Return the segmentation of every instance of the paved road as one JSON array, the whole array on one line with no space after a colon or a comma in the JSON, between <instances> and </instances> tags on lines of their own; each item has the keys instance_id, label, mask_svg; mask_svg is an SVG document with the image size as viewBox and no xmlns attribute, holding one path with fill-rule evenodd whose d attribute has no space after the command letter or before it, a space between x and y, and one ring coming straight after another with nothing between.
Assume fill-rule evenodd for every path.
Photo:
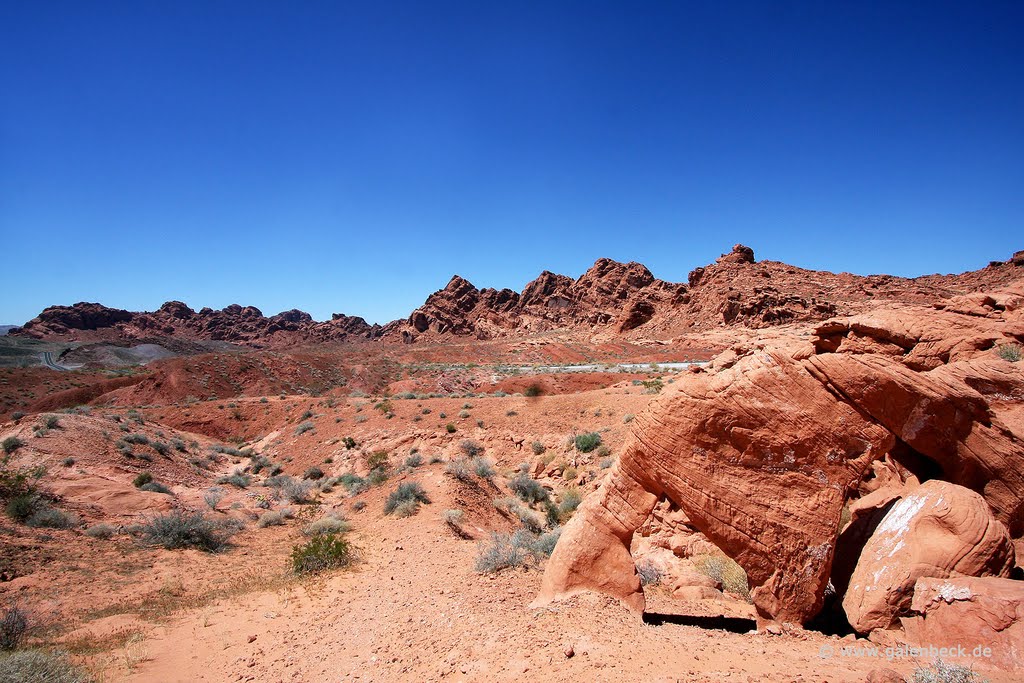
<instances>
[{"instance_id":1,"label":"paved road","mask_svg":"<svg viewBox=\"0 0 1024 683\"><path fill-rule=\"evenodd\" d=\"M52 352L42 352L41 355L42 364L51 369L59 371L66 371L68 368L58 364L54 360Z\"/></svg>"}]
</instances>

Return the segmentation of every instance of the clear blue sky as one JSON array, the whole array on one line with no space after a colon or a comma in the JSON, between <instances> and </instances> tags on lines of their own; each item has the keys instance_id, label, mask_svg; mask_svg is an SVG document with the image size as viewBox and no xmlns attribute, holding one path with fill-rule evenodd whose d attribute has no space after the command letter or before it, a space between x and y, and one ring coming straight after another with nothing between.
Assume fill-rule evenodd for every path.
<instances>
[{"instance_id":1,"label":"clear blue sky","mask_svg":"<svg viewBox=\"0 0 1024 683\"><path fill-rule=\"evenodd\" d=\"M22 323L47 305L89 300L140 311L177 298L195 307L252 304L269 314L298 306L322 320L340 311L380 322L406 315L457 272L480 286L520 288L543 269L578 276L599 256L644 262L658 277L677 281L740 241L761 257L813 268L908 275L975 269L1024 247L1024 3L956 2L444 2L59 2L0 3L0 232L4 254L0 323Z\"/></svg>"}]
</instances>

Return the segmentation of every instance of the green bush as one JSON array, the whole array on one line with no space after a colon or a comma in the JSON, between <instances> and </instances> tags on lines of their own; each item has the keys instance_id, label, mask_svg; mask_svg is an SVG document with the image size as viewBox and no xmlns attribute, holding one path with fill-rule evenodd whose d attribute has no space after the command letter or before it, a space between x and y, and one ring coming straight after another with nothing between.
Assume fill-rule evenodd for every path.
<instances>
[{"instance_id":1,"label":"green bush","mask_svg":"<svg viewBox=\"0 0 1024 683\"><path fill-rule=\"evenodd\" d=\"M318 467L314 466L309 468L304 472L303 477L304 479L313 480L319 480L323 478L324 474L323 470Z\"/></svg>"},{"instance_id":2,"label":"green bush","mask_svg":"<svg viewBox=\"0 0 1024 683\"><path fill-rule=\"evenodd\" d=\"M423 458L418 454L414 454L407 457L404 463L406 467L413 468L420 467L423 463Z\"/></svg>"},{"instance_id":3,"label":"green bush","mask_svg":"<svg viewBox=\"0 0 1024 683\"><path fill-rule=\"evenodd\" d=\"M24 441L15 436L5 438L2 442L2 448L5 454L9 455L16 451L20 447L24 446Z\"/></svg>"},{"instance_id":4,"label":"green bush","mask_svg":"<svg viewBox=\"0 0 1024 683\"><path fill-rule=\"evenodd\" d=\"M474 457L470 461L476 475L482 479L490 481L495 476L496 472L489 461L480 457Z\"/></svg>"},{"instance_id":5,"label":"green bush","mask_svg":"<svg viewBox=\"0 0 1024 683\"><path fill-rule=\"evenodd\" d=\"M87 673L70 663L65 652L58 651L51 652L34 649L30 650L21 650L0 656L0 681L15 683L87 683L93 680Z\"/></svg>"},{"instance_id":6,"label":"green bush","mask_svg":"<svg viewBox=\"0 0 1024 683\"><path fill-rule=\"evenodd\" d=\"M9 499L5 507L5 511L8 517L17 522L23 523L40 508L41 502L36 494L32 493L24 493L13 496Z\"/></svg>"},{"instance_id":7,"label":"green bush","mask_svg":"<svg viewBox=\"0 0 1024 683\"><path fill-rule=\"evenodd\" d=\"M1015 343L1010 343L1008 344L1003 344L998 347L998 354L1001 358L1010 362L1017 362L1021 360L1022 354L1021 347Z\"/></svg>"},{"instance_id":8,"label":"green bush","mask_svg":"<svg viewBox=\"0 0 1024 683\"><path fill-rule=\"evenodd\" d=\"M527 397L537 397L543 394L543 390L540 384L536 383L533 383L526 387L523 393Z\"/></svg>"},{"instance_id":9,"label":"green bush","mask_svg":"<svg viewBox=\"0 0 1024 683\"><path fill-rule=\"evenodd\" d=\"M724 590L742 597L749 602L751 600L748 579L743 569L733 560L723 555L710 554L694 557L693 562L695 570L721 584Z\"/></svg>"},{"instance_id":10,"label":"green bush","mask_svg":"<svg viewBox=\"0 0 1024 683\"><path fill-rule=\"evenodd\" d=\"M457 430L456 426L452 423L447 423L445 428L447 432L447 433L452 434L450 433L455 433Z\"/></svg>"},{"instance_id":11,"label":"green bush","mask_svg":"<svg viewBox=\"0 0 1024 683\"><path fill-rule=\"evenodd\" d=\"M44 507L37 510L25 520L25 524L30 527L37 528L66 529L74 528L79 525L80 521L77 515L71 514L49 507Z\"/></svg>"},{"instance_id":12,"label":"green bush","mask_svg":"<svg viewBox=\"0 0 1024 683\"><path fill-rule=\"evenodd\" d=\"M169 549L194 548L207 552L217 552L226 546L229 538L238 530L237 526L221 523L206 517L202 513L176 510L165 514L158 515L133 529L141 538L144 543Z\"/></svg>"},{"instance_id":13,"label":"green bush","mask_svg":"<svg viewBox=\"0 0 1024 683\"><path fill-rule=\"evenodd\" d=\"M534 441L531 445L531 449L534 455L542 455L546 450L544 444L539 441Z\"/></svg>"},{"instance_id":14,"label":"green bush","mask_svg":"<svg viewBox=\"0 0 1024 683\"><path fill-rule=\"evenodd\" d=\"M226 484L234 486L237 488L244 489L250 485L252 480L251 477L243 472L237 470L230 475L222 476L216 480L216 484Z\"/></svg>"},{"instance_id":15,"label":"green bush","mask_svg":"<svg viewBox=\"0 0 1024 683\"><path fill-rule=\"evenodd\" d=\"M143 472L134 477L133 483L136 488L141 488L147 484L153 481L152 473L147 472Z\"/></svg>"},{"instance_id":16,"label":"green bush","mask_svg":"<svg viewBox=\"0 0 1024 683\"><path fill-rule=\"evenodd\" d=\"M384 509L385 514L395 513L402 517L409 516L417 511L420 503L429 504L431 501L420 484L416 482L402 482L389 495L386 501ZM398 510L401 505L404 509Z\"/></svg>"},{"instance_id":17,"label":"green bush","mask_svg":"<svg viewBox=\"0 0 1024 683\"><path fill-rule=\"evenodd\" d=\"M588 453L594 450L600 446L602 442L600 434L594 432L590 432L575 436L574 442L576 449L583 453Z\"/></svg>"},{"instance_id":18,"label":"green bush","mask_svg":"<svg viewBox=\"0 0 1024 683\"><path fill-rule=\"evenodd\" d=\"M293 571L299 574L306 574L317 573L325 570L349 566L354 558L353 548L344 538L337 534L326 533L313 536L306 544L294 546L291 555L291 563Z\"/></svg>"},{"instance_id":19,"label":"green bush","mask_svg":"<svg viewBox=\"0 0 1024 683\"><path fill-rule=\"evenodd\" d=\"M508 481L509 489L525 502L532 504L543 502L548 500L549 495L546 489L539 483L524 473L520 473Z\"/></svg>"},{"instance_id":20,"label":"green bush","mask_svg":"<svg viewBox=\"0 0 1024 683\"><path fill-rule=\"evenodd\" d=\"M47 429L56 429L60 428L59 416L55 415L44 415L43 418L43 426Z\"/></svg>"},{"instance_id":21,"label":"green bush","mask_svg":"<svg viewBox=\"0 0 1024 683\"><path fill-rule=\"evenodd\" d=\"M559 507L559 511L563 519L568 519L581 503L582 497L578 489L574 488L570 488L563 493Z\"/></svg>"},{"instance_id":22,"label":"green bush","mask_svg":"<svg viewBox=\"0 0 1024 683\"><path fill-rule=\"evenodd\" d=\"M504 569L524 566L528 559L528 552L523 548L512 543L512 537L508 534L492 533L489 542L481 542L478 546L478 552L475 563L475 570L480 573L497 573Z\"/></svg>"},{"instance_id":23,"label":"green bush","mask_svg":"<svg viewBox=\"0 0 1024 683\"><path fill-rule=\"evenodd\" d=\"M137 445L146 445L150 443L148 437L143 434L137 433L131 433L125 435L122 439L124 442Z\"/></svg>"},{"instance_id":24,"label":"green bush","mask_svg":"<svg viewBox=\"0 0 1024 683\"><path fill-rule=\"evenodd\" d=\"M156 481L151 481L138 488L144 491L169 495L173 495L173 492L165 485Z\"/></svg>"},{"instance_id":25,"label":"green bush","mask_svg":"<svg viewBox=\"0 0 1024 683\"><path fill-rule=\"evenodd\" d=\"M297 426L294 433L298 436L315 429L314 425L309 422L304 422Z\"/></svg>"},{"instance_id":26,"label":"green bush","mask_svg":"<svg viewBox=\"0 0 1024 683\"><path fill-rule=\"evenodd\" d=\"M466 457L474 458L484 453L484 447L474 440L466 439L461 442L459 448Z\"/></svg>"}]
</instances>

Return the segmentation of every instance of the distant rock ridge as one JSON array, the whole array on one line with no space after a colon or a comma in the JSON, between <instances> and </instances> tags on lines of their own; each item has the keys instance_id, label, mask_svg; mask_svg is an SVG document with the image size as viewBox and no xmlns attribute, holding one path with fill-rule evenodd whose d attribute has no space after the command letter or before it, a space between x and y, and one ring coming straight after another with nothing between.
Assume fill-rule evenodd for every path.
<instances>
[{"instance_id":1,"label":"distant rock ridge","mask_svg":"<svg viewBox=\"0 0 1024 683\"><path fill-rule=\"evenodd\" d=\"M657 279L643 264L601 258L577 279L545 270L519 292L509 289L478 288L464 278L455 274L444 288L432 294L406 318L382 326L336 312L330 321L316 322L308 313L294 309L266 317L258 308L234 304L220 310L203 308L197 312L180 301L169 301L153 312L131 312L91 303L49 307L23 326L11 329L8 334L39 339L122 342L163 336L228 342L255 347L281 347L328 342L377 341L397 343L436 342L462 337L484 340L522 336L554 330L565 330L591 337L668 339L680 334L730 326L757 328L824 320L834 316L855 314L884 301L933 305L949 297L1004 284L1021 275L1024 252L1017 252L1007 261L992 261L986 268L958 275L933 275L910 279L886 275L863 276L807 270L777 262L755 260L753 248L738 244L712 264L692 270L684 284Z\"/></svg>"}]
</instances>

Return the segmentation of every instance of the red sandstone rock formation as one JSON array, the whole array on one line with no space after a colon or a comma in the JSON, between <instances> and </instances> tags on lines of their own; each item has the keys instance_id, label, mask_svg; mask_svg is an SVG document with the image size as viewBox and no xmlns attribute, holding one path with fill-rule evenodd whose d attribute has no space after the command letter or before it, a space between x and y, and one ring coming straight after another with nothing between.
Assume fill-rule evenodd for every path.
<instances>
[{"instance_id":1,"label":"red sandstone rock formation","mask_svg":"<svg viewBox=\"0 0 1024 683\"><path fill-rule=\"evenodd\" d=\"M1024 414L1024 366L999 357L999 345L1024 341L1024 280L1003 290L940 307L896 306L819 326L810 342L744 351L711 372L694 374L674 384L634 421L633 441L597 495L589 497L566 528L547 569L537 604L587 589L611 594L638 610L644 602L629 550L630 540L660 498L666 497L684 511L694 526L748 571L755 607L763 618L804 623L819 611L830 574L842 507L858 490L872 463L886 454L920 479L942 478L982 493L995 516L1018 538L1024 530Z\"/></svg>"},{"instance_id":2,"label":"red sandstone rock formation","mask_svg":"<svg viewBox=\"0 0 1024 683\"><path fill-rule=\"evenodd\" d=\"M980 495L963 487L933 479L915 489L890 509L863 548L843 600L843 607L851 625L859 633L869 633L876 629L888 629L896 624L898 616L910 606L915 582L922 577L944 578L954 577L1009 576L1014 560L1014 548L1005 526L994 519L988 505Z\"/></svg>"}]
</instances>

